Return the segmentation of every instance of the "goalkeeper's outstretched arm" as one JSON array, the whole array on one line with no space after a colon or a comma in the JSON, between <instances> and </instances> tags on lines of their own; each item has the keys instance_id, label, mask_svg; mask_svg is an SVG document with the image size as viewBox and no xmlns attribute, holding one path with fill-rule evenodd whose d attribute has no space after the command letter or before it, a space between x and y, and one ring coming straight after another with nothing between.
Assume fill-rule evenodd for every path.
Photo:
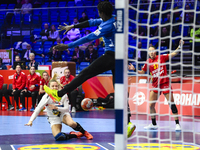
<instances>
[{"instance_id":1,"label":"goalkeeper's outstretched arm","mask_svg":"<svg viewBox=\"0 0 200 150\"><path fill-rule=\"evenodd\" d=\"M128 69L131 70L136 71L135 66L134 68L133 64L130 63L128 66ZM143 70L138 70L137 72L140 74L145 74L145 71Z\"/></svg>"},{"instance_id":2,"label":"goalkeeper's outstretched arm","mask_svg":"<svg viewBox=\"0 0 200 150\"><path fill-rule=\"evenodd\" d=\"M184 41L180 40L178 48L173 52L169 54L169 57L173 58L173 57L177 55L179 51L182 47L182 46L184 43Z\"/></svg>"}]
</instances>

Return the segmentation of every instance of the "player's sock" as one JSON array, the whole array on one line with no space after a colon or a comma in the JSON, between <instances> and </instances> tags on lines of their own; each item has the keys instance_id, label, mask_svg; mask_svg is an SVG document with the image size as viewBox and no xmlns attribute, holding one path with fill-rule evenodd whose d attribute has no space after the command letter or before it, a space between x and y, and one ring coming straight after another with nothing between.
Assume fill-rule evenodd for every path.
<instances>
[{"instance_id":1,"label":"player's sock","mask_svg":"<svg viewBox=\"0 0 200 150\"><path fill-rule=\"evenodd\" d=\"M157 125L156 122L156 118L152 118L152 123L153 125Z\"/></svg>"},{"instance_id":2,"label":"player's sock","mask_svg":"<svg viewBox=\"0 0 200 150\"><path fill-rule=\"evenodd\" d=\"M85 131L80 124L76 122L77 124L78 125L74 128L72 128L76 131L80 131L83 135L85 132Z\"/></svg>"},{"instance_id":3,"label":"player's sock","mask_svg":"<svg viewBox=\"0 0 200 150\"><path fill-rule=\"evenodd\" d=\"M56 141L68 140L72 138L76 138L78 137L74 134L66 134L62 132L59 133L54 137Z\"/></svg>"},{"instance_id":4,"label":"player's sock","mask_svg":"<svg viewBox=\"0 0 200 150\"><path fill-rule=\"evenodd\" d=\"M175 123L178 124L179 124L179 119L175 120Z\"/></svg>"}]
</instances>

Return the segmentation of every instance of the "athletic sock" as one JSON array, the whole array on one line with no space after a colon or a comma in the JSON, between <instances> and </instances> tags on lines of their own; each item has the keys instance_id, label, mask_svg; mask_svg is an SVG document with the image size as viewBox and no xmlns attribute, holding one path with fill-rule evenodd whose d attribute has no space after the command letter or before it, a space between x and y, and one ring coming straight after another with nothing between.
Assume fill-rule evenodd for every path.
<instances>
[{"instance_id":1,"label":"athletic sock","mask_svg":"<svg viewBox=\"0 0 200 150\"><path fill-rule=\"evenodd\" d=\"M175 119L176 124L179 124L179 119L177 119L176 121Z\"/></svg>"},{"instance_id":2,"label":"athletic sock","mask_svg":"<svg viewBox=\"0 0 200 150\"><path fill-rule=\"evenodd\" d=\"M78 125L74 128L72 128L76 131L80 131L83 135L85 132L85 131L80 124L76 122L77 124Z\"/></svg>"},{"instance_id":3,"label":"athletic sock","mask_svg":"<svg viewBox=\"0 0 200 150\"><path fill-rule=\"evenodd\" d=\"M152 118L152 123L153 125L157 125L156 122L156 118Z\"/></svg>"}]
</instances>

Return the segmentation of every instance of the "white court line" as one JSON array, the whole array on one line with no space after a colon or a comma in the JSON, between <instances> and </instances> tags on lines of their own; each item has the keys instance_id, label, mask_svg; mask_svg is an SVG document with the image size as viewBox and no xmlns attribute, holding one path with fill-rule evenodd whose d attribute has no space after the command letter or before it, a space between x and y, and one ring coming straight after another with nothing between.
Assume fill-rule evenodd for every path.
<instances>
[{"instance_id":1,"label":"white court line","mask_svg":"<svg viewBox=\"0 0 200 150\"><path fill-rule=\"evenodd\" d=\"M16 150L15 149L13 145L10 145L12 149L12 150Z\"/></svg>"},{"instance_id":2,"label":"white court line","mask_svg":"<svg viewBox=\"0 0 200 150\"><path fill-rule=\"evenodd\" d=\"M107 143L110 145L114 147L116 146L110 143Z\"/></svg>"},{"instance_id":3,"label":"white court line","mask_svg":"<svg viewBox=\"0 0 200 150\"><path fill-rule=\"evenodd\" d=\"M108 149L101 145L97 143L94 143L101 147L105 149L105 150L109 150Z\"/></svg>"}]
</instances>

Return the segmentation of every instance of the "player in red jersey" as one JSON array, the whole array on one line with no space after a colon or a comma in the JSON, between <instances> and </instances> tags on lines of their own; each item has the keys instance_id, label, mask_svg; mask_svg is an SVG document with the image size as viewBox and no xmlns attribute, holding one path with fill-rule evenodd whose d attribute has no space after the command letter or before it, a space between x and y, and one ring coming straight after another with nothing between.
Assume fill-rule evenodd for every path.
<instances>
[{"instance_id":1,"label":"player in red jersey","mask_svg":"<svg viewBox=\"0 0 200 150\"><path fill-rule=\"evenodd\" d=\"M48 85L49 81L50 81L50 77L48 73L45 71L42 73L42 77L40 81L40 84L38 96L38 100L37 104L39 104L40 101L45 94L44 87L44 85Z\"/></svg>"},{"instance_id":2,"label":"player in red jersey","mask_svg":"<svg viewBox=\"0 0 200 150\"><path fill-rule=\"evenodd\" d=\"M68 95L72 110L70 111L73 113L77 112L76 111L76 102L77 96L79 92L78 93L78 88L76 88L76 89L72 91L67 93ZM70 83L75 77L72 75L71 74L69 69L67 67L64 71L64 77L63 75L60 79L60 83L64 86Z\"/></svg>"},{"instance_id":3,"label":"player in red jersey","mask_svg":"<svg viewBox=\"0 0 200 150\"><path fill-rule=\"evenodd\" d=\"M164 94L169 103L169 104L171 107L172 112L175 116L176 127L175 129L176 131L181 130L181 128L179 122L179 118L175 115L178 115L178 111L176 106L174 102L173 94L171 90L168 89L171 88L169 80L169 77L167 77L167 72L166 65L162 63L164 63L170 59L168 58L171 58L177 55L181 46L180 44L179 47L173 52L169 54L165 55L160 55L160 56L156 54L155 47L151 46L149 48L149 54L150 58L147 60L145 64L142 68L142 70L138 70L139 75L140 74L144 74L148 69L149 71L152 76L152 84L153 88L158 88L160 92L159 94L157 89L152 89L150 93L150 99L149 97L150 105L150 111L152 122L151 124L143 128L148 129L157 129L158 127L156 123L156 118L154 114L156 113L155 107L156 103L156 101L161 92ZM135 67L131 64L129 64L129 70L135 70ZM180 43L184 44L184 41L180 41Z\"/></svg>"}]
</instances>

